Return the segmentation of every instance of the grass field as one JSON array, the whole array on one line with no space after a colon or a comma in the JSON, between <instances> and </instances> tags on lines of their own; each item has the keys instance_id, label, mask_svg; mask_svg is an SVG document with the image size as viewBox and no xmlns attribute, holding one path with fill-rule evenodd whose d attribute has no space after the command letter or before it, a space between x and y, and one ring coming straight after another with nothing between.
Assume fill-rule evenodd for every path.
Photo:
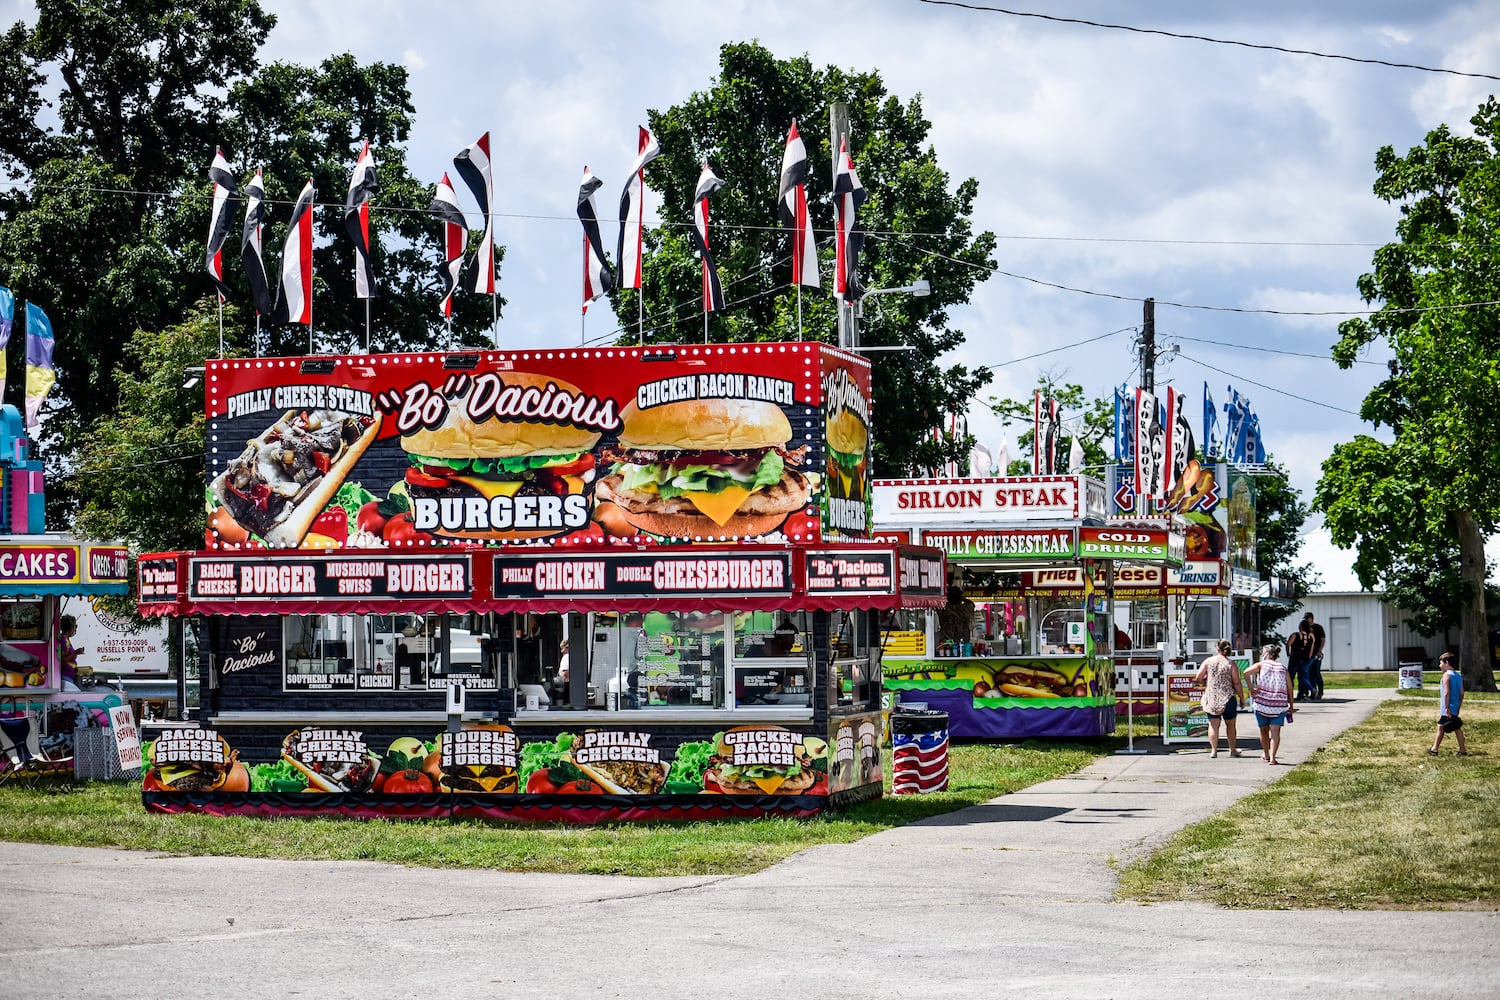
<instances>
[{"instance_id":1,"label":"grass field","mask_svg":"<svg viewBox=\"0 0 1500 1000\"><path fill-rule=\"evenodd\" d=\"M418 821L413 822L270 819L150 814L143 809L138 785L94 782L72 786L28 788L16 784L0 785L0 840L117 848L183 854L295 859L364 859L419 866L650 876L749 873L817 844L848 842L928 816L948 812L1078 770L1120 743L1111 739L1090 745L1031 741L1011 746L956 745L950 753L950 790L929 795L890 797L885 798L812 820L775 819L674 824L635 824L598 827L560 826L496 826L476 822Z\"/></svg>"},{"instance_id":2,"label":"grass field","mask_svg":"<svg viewBox=\"0 0 1500 1000\"><path fill-rule=\"evenodd\" d=\"M1368 722L1344 732L1274 784L1243 799L1222 814L1182 830L1163 850L1123 871L1119 895L1138 900L1197 899L1237 908L1449 908L1500 909L1500 853L1492 850L1494 831L1500 827L1500 696L1468 694L1462 712L1471 755L1460 759L1450 735L1437 758L1425 754L1434 733L1436 688L1429 686L1385 701Z\"/></svg>"}]
</instances>

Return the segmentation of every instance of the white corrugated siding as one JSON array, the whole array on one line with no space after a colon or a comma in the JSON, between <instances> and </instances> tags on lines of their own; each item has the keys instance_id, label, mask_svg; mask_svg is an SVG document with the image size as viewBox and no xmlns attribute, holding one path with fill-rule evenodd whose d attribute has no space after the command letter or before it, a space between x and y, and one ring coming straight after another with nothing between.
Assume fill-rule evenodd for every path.
<instances>
[{"instance_id":1,"label":"white corrugated siding","mask_svg":"<svg viewBox=\"0 0 1500 1000\"><path fill-rule=\"evenodd\" d=\"M1328 634L1328 645L1325 651L1324 670L1395 670L1397 665L1396 650L1402 647L1423 647L1433 663L1450 642L1441 635L1428 639L1417 634L1404 624L1405 613L1386 605L1377 594L1367 592L1310 594L1295 612L1280 623L1284 630L1295 629L1305 612L1311 611ZM1345 649L1334 648L1335 630L1332 623L1333 618L1348 618L1350 622L1350 642Z\"/></svg>"}]
</instances>

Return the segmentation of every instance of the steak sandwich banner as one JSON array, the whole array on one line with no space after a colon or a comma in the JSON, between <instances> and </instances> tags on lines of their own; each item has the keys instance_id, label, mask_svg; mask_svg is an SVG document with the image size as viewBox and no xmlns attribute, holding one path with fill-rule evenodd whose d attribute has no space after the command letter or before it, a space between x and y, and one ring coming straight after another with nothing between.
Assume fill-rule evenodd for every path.
<instances>
[{"instance_id":1,"label":"steak sandwich banner","mask_svg":"<svg viewBox=\"0 0 1500 1000\"><path fill-rule=\"evenodd\" d=\"M381 549L451 544L570 543L612 538L681 543L763 539L801 544L868 538L871 512L870 370L867 360L817 343L766 344L211 360L206 364L209 431L206 546L211 549Z\"/></svg>"}]
</instances>

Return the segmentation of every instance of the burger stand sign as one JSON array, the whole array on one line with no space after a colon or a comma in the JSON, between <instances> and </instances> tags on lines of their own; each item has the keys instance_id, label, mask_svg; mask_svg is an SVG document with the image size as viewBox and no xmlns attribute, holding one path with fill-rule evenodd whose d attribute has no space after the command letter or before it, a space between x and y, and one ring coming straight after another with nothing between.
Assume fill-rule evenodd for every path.
<instances>
[{"instance_id":1,"label":"burger stand sign","mask_svg":"<svg viewBox=\"0 0 1500 1000\"><path fill-rule=\"evenodd\" d=\"M871 544L870 373L866 360L813 343L211 360L205 370L209 438L204 552L143 556L139 566L142 612L242 615L447 610L624 610L637 608L851 608L893 604L899 592L929 605L942 596L942 556L923 550ZM831 716L815 736L776 725L727 726L710 739L676 745L651 731L586 729L527 746L504 721L372 742L361 729L299 730L285 737L280 760L254 763L256 792L240 786L238 754L227 744L202 763L208 774L180 780L197 761L181 760L147 774L146 804L156 810L237 811L248 797L282 795L278 812L327 811L302 789L339 796L337 810L357 815L494 815L494 802L509 797L506 816L525 819L660 818L676 796L718 794L728 810L810 815L839 794L866 795L880 785L879 715ZM247 666L288 656L258 618L241 618L219 660Z\"/></svg>"}]
</instances>

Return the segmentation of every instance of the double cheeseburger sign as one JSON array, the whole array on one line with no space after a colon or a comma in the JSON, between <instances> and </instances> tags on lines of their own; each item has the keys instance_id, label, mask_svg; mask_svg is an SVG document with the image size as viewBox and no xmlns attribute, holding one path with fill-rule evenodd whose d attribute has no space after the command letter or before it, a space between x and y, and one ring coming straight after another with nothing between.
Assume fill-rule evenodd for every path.
<instances>
[{"instance_id":1,"label":"double cheeseburger sign","mask_svg":"<svg viewBox=\"0 0 1500 1000\"><path fill-rule=\"evenodd\" d=\"M208 547L224 549L397 549L455 543L505 544L540 540L563 544L610 538L686 543L766 539L801 544L869 537L870 368L864 359L813 343L657 348L217 360L208 362Z\"/></svg>"}]
</instances>

